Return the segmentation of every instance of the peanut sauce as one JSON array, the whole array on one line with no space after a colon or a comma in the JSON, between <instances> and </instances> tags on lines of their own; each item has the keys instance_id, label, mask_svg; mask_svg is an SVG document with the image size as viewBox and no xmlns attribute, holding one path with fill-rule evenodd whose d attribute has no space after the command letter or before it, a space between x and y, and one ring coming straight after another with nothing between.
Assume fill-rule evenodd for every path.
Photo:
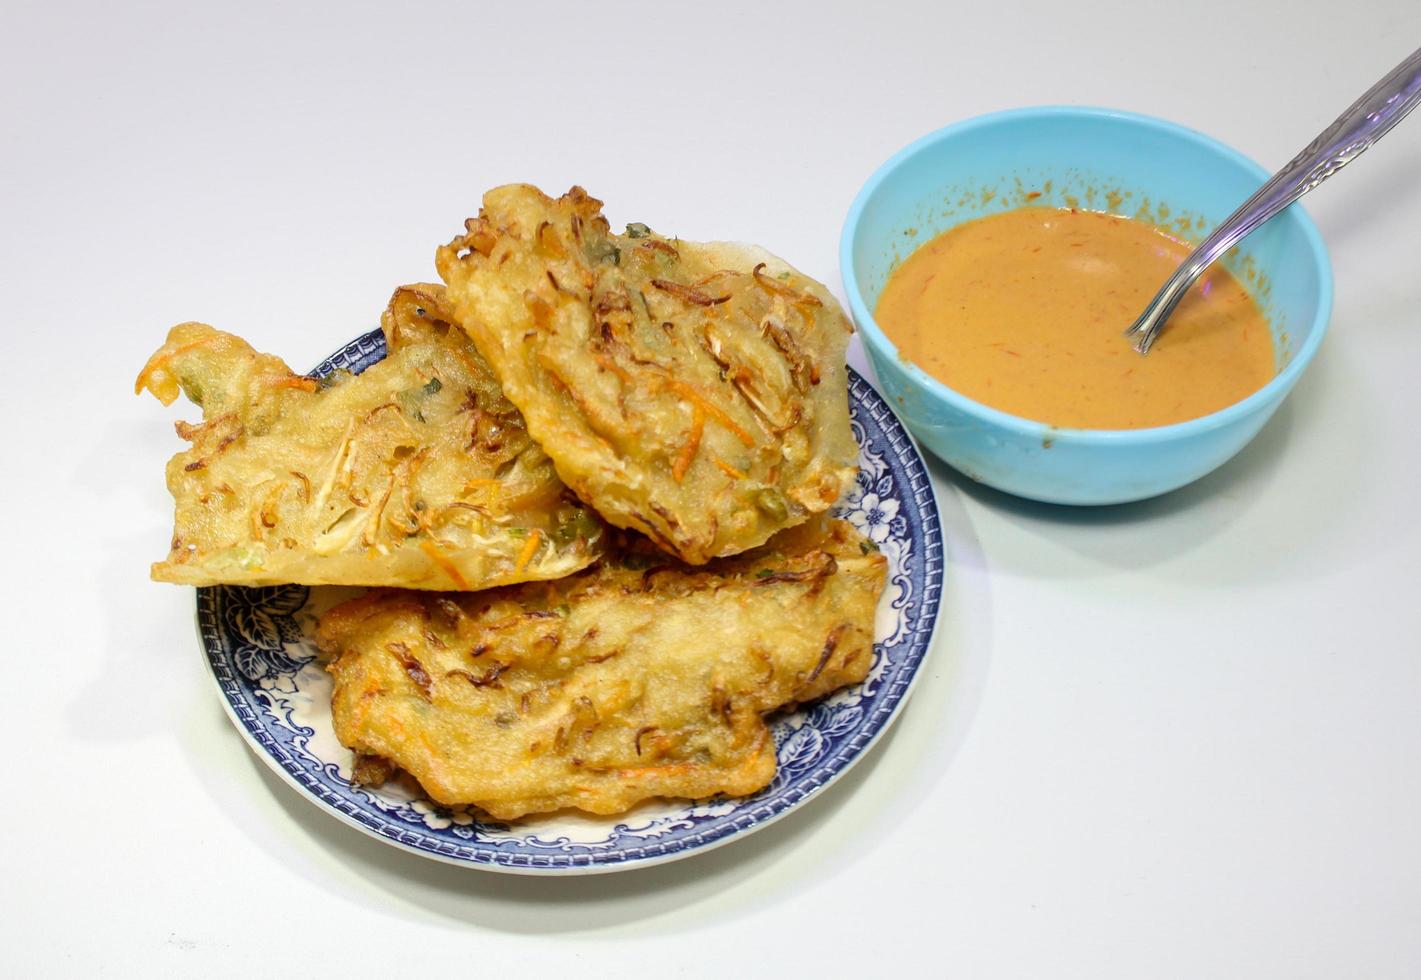
<instances>
[{"instance_id":1,"label":"peanut sauce","mask_svg":"<svg viewBox=\"0 0 1421 980\"><path fill-rule=\"evenodd\" d=\"M963 395L1008 413L1065 428L1130 429L1171 424L1206 415L1241 400L1267 383L1276 373L1272 335L1264 315L1241 283L1220 264L1209 269L1178 307L1148 357L1139 356L1123 333L1191 249L1143 221L1076 209L1025 207L966 222L924 243L891 274L877 305L875 319L903 356Z\"/></svg>"}]
</instances>

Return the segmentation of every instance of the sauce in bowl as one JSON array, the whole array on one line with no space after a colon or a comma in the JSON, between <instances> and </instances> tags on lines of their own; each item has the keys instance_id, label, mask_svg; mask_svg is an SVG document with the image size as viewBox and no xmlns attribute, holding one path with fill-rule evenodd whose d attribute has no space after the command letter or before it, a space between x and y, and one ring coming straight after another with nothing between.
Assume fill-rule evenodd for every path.
<instances>
[{"instance_id":1,"label":"sauce in bowl","mask_svg":"<svg viewBox=\"0 0 1421 980\"><path fill-rule=\"evenodd\" d=\"M1266 384L1277 373L1271 330L1259 307L1237 279L1219 264L1211 267L1179 305L1147 358L1138 354L1123 333L1191 249L1142 221L1074 209L1026 207L965 222L923 244L889 276L875 311L875 320L904 356L953 389L992 408L1059 427L1129 430L1175 423L1206 415L1243 399Z\"/></svg>"}]
</instances>

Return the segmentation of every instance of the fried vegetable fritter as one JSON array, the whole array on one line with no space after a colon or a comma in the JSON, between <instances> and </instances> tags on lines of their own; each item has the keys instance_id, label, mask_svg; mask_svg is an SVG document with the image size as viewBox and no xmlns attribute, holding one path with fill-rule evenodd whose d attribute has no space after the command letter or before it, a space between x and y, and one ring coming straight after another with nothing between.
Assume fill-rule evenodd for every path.
<instances>
[{"instance_id":1,"label":"fried vegetable fritter","mask_svg":"<svg viewBox=\"0 0 1421 980\"><path fill-rule=\"evenodd\" d=\"M156 580L197 585L340 584L464 590L566 575L590 564L598 556L606 525L568 492L466 335L452 325L440 285L421 285L397 289L382 320L389 354L357 377L343 371L321 380L296 375L280 358L256 352L241 339L196 322L177 325L137 378L136 390L148 389L166 405L182 391L204 410L202 424L177 423L178 434L193 444L167 464L167 482L177 504L170 556L151 570Z\"/></svg>"},{"instance_id":2,"label":"fried vegetable fritter","mask_svg":"<svg viewBox=\"0 0 1421 980\"><path fill-rule=\"evenodd\" d=\"M604 815L621 812L646 798L751 794L771 782L776 766L774 743L763 716L785 704L807 701L862 680L870 669L876 605L885 583L885 560L849 523L819 517L744 555L699 567L683 565L650 548L615 551L593 568L570 578L455 596L382 589L334 608L320 619L316 637L334 677L333 718L338 738L357 753L361 772L382 778L394 764L412 774L432 799L448 805L474 804L499 820L570 807Z\"/></svg>"},{"instance_id":3,"label":"fried vegetable fritter","mask_svg":"<svg viewBox=\"0 0 1421 980\"><path fill-rule=\"evenodd\" d=\"M858 452L849 425L844 353L852 326L827 290L769 254L748 246L667 239L638 224L613 236L596 200L577 187L555 202L530 185L508 185L485 194L482 212L436 258L455 311L567 484L612 524L646 533L668 552L694 564L741 552L831 506L853 479Z\"/></svg>"}]
</instances>

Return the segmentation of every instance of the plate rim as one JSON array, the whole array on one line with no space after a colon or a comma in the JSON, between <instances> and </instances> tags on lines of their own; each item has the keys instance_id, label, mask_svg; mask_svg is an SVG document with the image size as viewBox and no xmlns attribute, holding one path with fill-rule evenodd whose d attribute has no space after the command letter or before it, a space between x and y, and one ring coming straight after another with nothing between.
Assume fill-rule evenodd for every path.
<instances>
[{"instance_id":1,"label":"plate rim","mask_svg":"<svg viewBox=\"0 0 1421 980\"><path fill-rule=\"evenodd\" d=\"M743 826L726 825L713 837L649 855L622 857L615 850L554 864L526 864L497 859L504 856L496 852L491 860L476 860L411 843L367 824L326 799L319 791L308 785L277 756L275 746L269 746L244 722L226 691L204 629L202 590L195 589L194 624L202 659L224 711L250 751L311 805L367 836L405 852L453 866L529 877L590 875L652 867L706 853L767 827L819 796L869 755L900 717L922 675L923 666L936 645L947 565L939 495L920 445L893 408L887 397L853 366L845 364L850 390L856 380L880 405L918 462L927 508L918 508L924 514L925 542L936 537L936 577L931 574L932 553L926 555L927 568L923 584L923 603L931 604L930 623L913 631L925 636L923 650L887 716L855 751L794 800ZM315 374L346 350L381 333L378 329L355 337L326 358L310 373Z\"/></svg>"}]
</instances>

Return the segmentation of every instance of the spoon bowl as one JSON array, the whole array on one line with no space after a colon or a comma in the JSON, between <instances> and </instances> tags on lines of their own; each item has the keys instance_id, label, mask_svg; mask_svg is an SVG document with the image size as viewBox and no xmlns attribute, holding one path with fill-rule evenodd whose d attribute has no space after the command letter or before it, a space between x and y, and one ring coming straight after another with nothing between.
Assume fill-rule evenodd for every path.
<instances>
[{"instance_id":1,"label":"spoon bowl","mask_svg":"<svg viewBox=\"0 0 1421 980\"><path fill-rule=\"evenodd\" d=\"M1245 446L1277 409L1316 353L1325 333L1332 304L1332 274L1326 250L1314 224L1300 207L1292 207L1241 244L1225 260L1257 298L1273 332L1278 361L1276 376L1251 396L1214 413L1182 423L1128 431L1060 428L995 410L948 387L905 358L874 321L873 311L889 274L920 244L957 224L1024 204L1077 206L1151 220L1187 241L1217 225L1269 177L1265 170L1226 145L1191 129L1147 116L1100 108L1046 107L1007 111L972 119L929 134L893 156L870 177L850 208L841 241L840 258L847 300L881 388L923 446L966 475L1001 490L1035 500L1069 504L1110 504L1149 498L1187 484L1218 467Z\"/></svg>"}]
</instances>

